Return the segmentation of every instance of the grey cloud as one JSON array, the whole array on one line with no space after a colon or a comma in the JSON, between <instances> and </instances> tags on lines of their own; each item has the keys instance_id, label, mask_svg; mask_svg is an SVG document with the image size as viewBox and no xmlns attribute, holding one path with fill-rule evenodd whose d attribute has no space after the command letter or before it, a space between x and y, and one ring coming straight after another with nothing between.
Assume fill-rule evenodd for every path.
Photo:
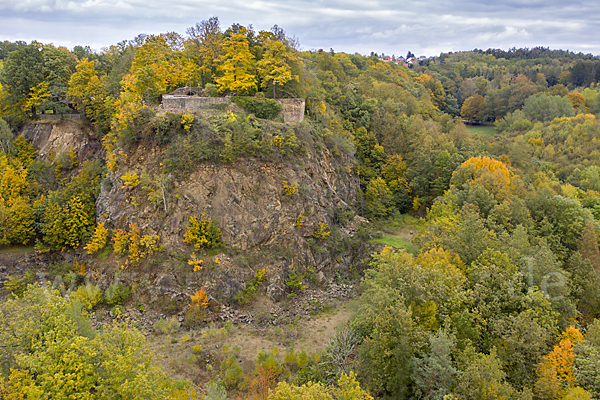
<instances>
[{"instance_id":1,"label":"grey cloud","mask_svg":"<svg viewBox=\"0 0 600 400\"><path fill-rule=\"evenodd\" d=\"M177 0L169 2L154 0L0 0L0 39L17 40L37 40L70 46L77 44L88 44L96 48L109 45L141 33L158 33L168 31L184 33L186 28L213 15L218 15L224 28L232 23L252 24L258 30L267 29L276 23L298 39L304 49L333 48L338 51L367 53L371 51L400 54L410 50L418 54L435 55L442 51L452 51L494 47L500 48L546 46L600 54L600 44L596 43L593 33L600 25L600 3L577 1L566 6L559 0L460 1L334 0L232 0L220 3L206 0Z\"/></svg>"}]
</instances>

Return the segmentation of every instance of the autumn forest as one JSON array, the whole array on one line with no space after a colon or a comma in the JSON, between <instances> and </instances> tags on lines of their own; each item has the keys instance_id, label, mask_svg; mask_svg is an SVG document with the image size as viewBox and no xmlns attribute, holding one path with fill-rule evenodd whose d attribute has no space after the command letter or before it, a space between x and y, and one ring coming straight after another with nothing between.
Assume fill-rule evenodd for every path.
<instances>
[{"instance_id":1,"label":"autumn forest","mask_svg":"<svg viewBox=\"0 0 600 400\"><path fill-rule=\"evenodd\" d=\"M0 398L13 399L536 399L543 400L600 399L600 96L600 57L547 48L478 50L445 53L404 66L377 57L320 50L302 51L299 42L276 25L268 32L236 24L224 29L215 16L190 27L185 34L141 35L97 51L82 45L72 49L36 42L0 42ZM162 98L181 87L189 96L232 99L197 109L163 109ZM277 99L304 99L304 122L288 122Z\"/></svg>"}]
</instances>

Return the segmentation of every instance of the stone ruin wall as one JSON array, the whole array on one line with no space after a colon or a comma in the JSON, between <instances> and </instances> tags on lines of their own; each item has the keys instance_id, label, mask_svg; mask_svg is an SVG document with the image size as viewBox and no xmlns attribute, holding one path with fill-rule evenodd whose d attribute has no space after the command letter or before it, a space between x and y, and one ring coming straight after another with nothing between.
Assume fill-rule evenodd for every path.
<instances>
[{"instance_id":1,"label":"stone ruin wall","mask_svg":"<svg viewBox=\"0 0 600 400\"><path fill-rule=\"evenodd\" d=\"M305 108L305 98L290 98L288 99L275 99L282 107L282 112L284 116L284 121L289 122L302 122L304 118Z\"/></svg>"},{"instance_id":2,"label":"stone ruin wall","mask_svg":"<svg viewBox=\"0 0 600 400\"><path fill-rule=\"evenodd\" d=\"M219 105L223 104L229 106L233 106L233 110L239 109L236 104L232 102L230 97L200 97L169 95L163 95L160 109L165 111L170 110L174 111L185 110L190 110L207 108L213 105ZM304 118L305 106L305 98L292 98L290 99L279 99L275 100L282 106L282 112L285 122L302 122Z\"/></svg>"}]
</instances>

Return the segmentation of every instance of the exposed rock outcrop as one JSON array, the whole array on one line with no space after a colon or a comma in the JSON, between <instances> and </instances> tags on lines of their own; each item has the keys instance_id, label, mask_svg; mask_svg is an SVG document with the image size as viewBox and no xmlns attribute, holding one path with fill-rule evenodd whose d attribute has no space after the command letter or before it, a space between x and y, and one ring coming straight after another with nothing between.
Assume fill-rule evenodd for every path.
<instances>
[{"instance_id":1,"label":"exposed rock outcrop","mask_svg":"<svg viewBox=\"0 0 600 400\"><path fill-rule=\"evenodd\" d=\"M313 150L301 158L276 162L266 162L242 158L231 164L202 163L186 179L176 182L167 199L167 213L162 203L154 205L145 199L146 193L141 188L131 189L124 187L120 177L128 172L153 171L161 148L142 146L129 153L127 166L121 167L104 183L96 205L97 219L110 228L127 229L129 222L136 222L144 233L158 234L163 245L171 252L189 254L191 248L182 241L190 217L204 214L219 224L224 242L232 251L255 255L251 264L244 268L222 256L217 270L203 272L201 281L180 282L185 286L194 287L204 286L210 293L219 293L222 299L229 299L252 278L255 270L265 268L268 276L268 295L277 302L286 296L286 274L291 270L303 270L309 266L316 273L321 272L320 279L325 282L325 276L332 276L335 268L346 268L355 261L350 254L333 254L328 251L314 251L323 244L312 236L322 222L333 226L334 210L339 209L354 213L359 179L351 170L352 161L344 156L334 157L326 147L322 148L319 155ZM299 191L292 195L285 194L284 182L297 185ZM358 220L343 233L352 236L359 226ZM301 227L296 223L299 216L305 217ZM266 251L272 256L259 256Z\"/></svg>"},{"instance_id":2,"label":"exposed rock outcrop","mask_svg":"<svg viewBox=\"0 0 600 400\"><path fill-rule=\"evenodd\" d=\"M85 126L81 121L67 120L56 122L46 122L30 124L23 129L22 134L26 139L30 140L39 152L39 156L46 160L48 160L64 152L65 153L72 149L76 152L77 156L81 160L102 151L100 141L96 139L94 134L89 127Z\"/></svg>"}]
</instances>

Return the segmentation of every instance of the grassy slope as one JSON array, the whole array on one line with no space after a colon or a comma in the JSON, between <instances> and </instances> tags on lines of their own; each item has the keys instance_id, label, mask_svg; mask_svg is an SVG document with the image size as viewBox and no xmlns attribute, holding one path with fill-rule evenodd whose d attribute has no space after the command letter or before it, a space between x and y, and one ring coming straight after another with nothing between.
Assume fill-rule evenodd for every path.
<instances>
[{"instance_id":1,"label":"grassy slope","mask_svg":"<svg viewBox=\"0 0 600 400\"><path fill-rule=\"evenodd\" d=\"M411 241L418 233L423 223L418 219L408 215L404 214L392 220L385 222L380 228L383 237L373 239L370 241L377 243L403 249L413 254L417 252L418 248Z\"/></svg>"},{"instance_id":2,"label":"grassy slope","mask_svg":"<svg viewBox=\"0 0 600 400\"><path fill-rule=\"evenodd\" d=\"M467 131L472 134L480 134L486 137L487 138L493 137L496 133L496 132L493 126L475 125L466 125Z\"/></svg>"}]
</instances>

